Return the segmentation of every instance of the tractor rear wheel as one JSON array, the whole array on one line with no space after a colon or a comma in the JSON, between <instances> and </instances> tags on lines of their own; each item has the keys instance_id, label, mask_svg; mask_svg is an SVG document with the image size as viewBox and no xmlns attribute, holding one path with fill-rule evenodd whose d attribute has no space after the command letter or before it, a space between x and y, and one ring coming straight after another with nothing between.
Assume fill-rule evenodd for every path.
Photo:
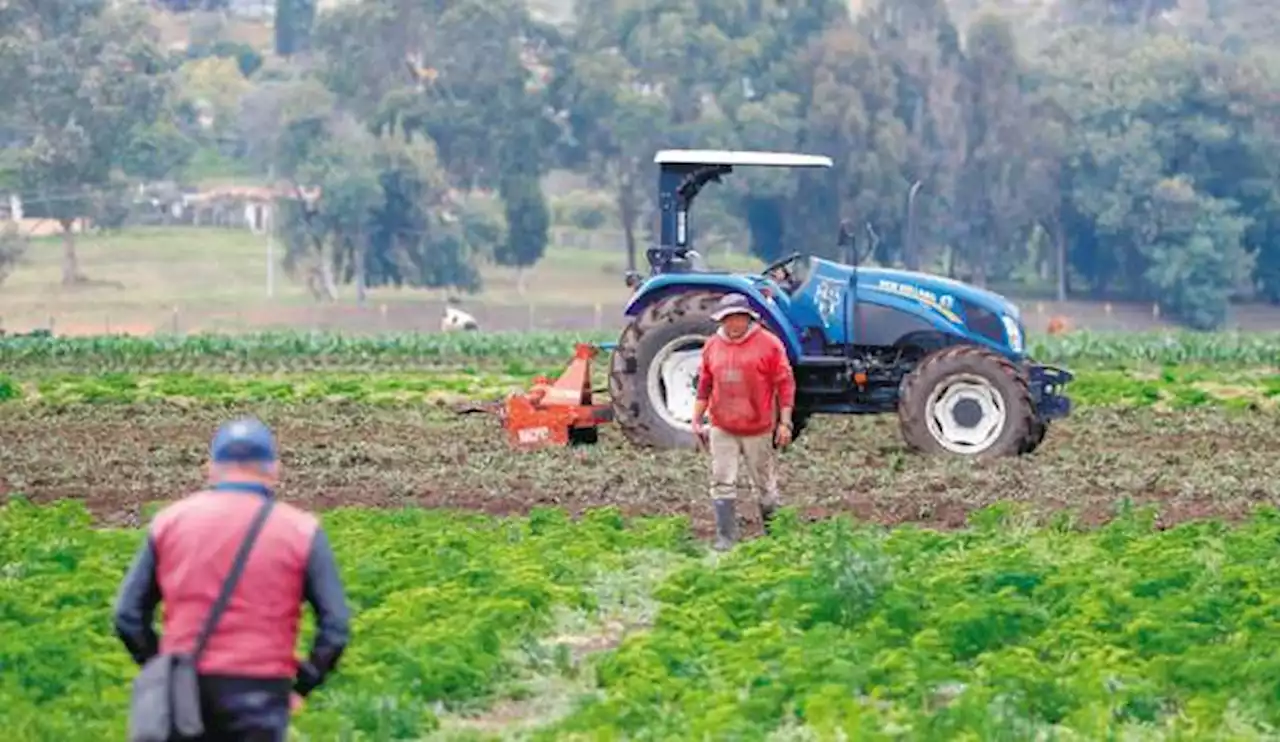
<instances>
[{"instance_id":1,"label":"tractor rear wheel","mask_svg":"<svg viewBox=\"0 0 1280 742\"><path fill-rule=\"evenodd\" d=\"M669 296L650 304L626 327L612 355L609 379L609 388L615 420L633 445L666 449L695 447L697 442L692 432L692 413L696 392L696 378L702 347L718 327L710 317L722 292L698 291Z\"/></svg>"},{"instance_id":2,"label":"tractor rear wheel","mask_svg":"<svg viewBox=\"0 0 1280 742\"><path fill-rule=\"evenodd\" d=\"M923 358L902 383L898 405L901 433L910 447L923 453L989 458L1022 454L1034 436L1035 414L1027 380L1017 367L999 354L973 345L954 345L936 351Z\"/></svg>"}]
</instances>

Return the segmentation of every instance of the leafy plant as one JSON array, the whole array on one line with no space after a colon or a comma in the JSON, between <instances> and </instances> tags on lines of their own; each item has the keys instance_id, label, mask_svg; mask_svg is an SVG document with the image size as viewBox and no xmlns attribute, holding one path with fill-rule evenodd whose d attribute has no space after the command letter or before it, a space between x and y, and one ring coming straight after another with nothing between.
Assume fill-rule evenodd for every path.
<instances>
[{"instance_id":1,"label":"leafy plant","mask_svg":"<svg viewBox=\"0 0 1280 742\"><path fill-rule=\"evenodd\" d=\"M79 373L167 371L387 370L480 366L498 367L518 375L543 367L561 367L572 354L575 342L610 342L616 340L616 331L581 332L407 334L364 337L320 333L288 332L239 335L209 335L144 337L110 336L61 338L47 337L0 337L0 367L10 373L27 368L40 371L65 370ZM1029 355L1043 362L1122 368L1168 365L1200 365L1280 368L1280 333L1119 333L1107 334L1075 333L1032 339Z\"/></svg>"},{"instance_id":2,"label":"leafy plant","mask_svg":"<svg viewBox=\"0 0 1280 742\"><path fill-rule=\"evenodd\" d=\"M515 677L514 651L549 631L557 608L593 611L598 601L589 588L602 572L623 570L641 549L683 551L687 538L682 524L669 518L626 523L614 511L597 511L575 523L561 512L539 511L524 519L496 519L448 511L406 510L384 512L341 510L325 514L354 613L352 645L337 675L318 692L297 722L298 731L314 739L416 739L438 727L438 715L460 705L482 703ZM16 500L0 508L0 649L0 702L6 710L6 733L24 741L109 739L122 737L129 681L136 670L111 632L110 610L117 586L141 534L137 530L94 529L82 503L68 501L46 508ZM301 640L300 652L313 630L309 619Z\"/></svg>"},{"instance_id":3,"label":"leafy plant","mask_svg":"<svg viewBox=\"0 0 1280 742\"><path fill-rule=\"evenodd\" d=\"M26 379L36 390L23 398L16 381L0 379L0 402L19 399L37 404L135 404L164 401L220 405L234 403L341 401L383 406L410 405L502 399L511 390L527 388L535 373L553 377L564 369L550 366L521 373L508 369L478 370L443 368L361 373L322 371L309 373L239 374L204 372L135 373L114 371L97 374L43 374ZM1076 404L1085 406L1142 407L1159 405L1176 408L1203 406L1273 409L1280 400L1277 375L1265 370L1236 370L1207 367L1170 367L1157 372L1133 370L1079 369L1069 392Z\"/></svg>"},{"instance_id":4,"label":"leafy plant","mask_svg":"<svg viewBox=\"0 0 1280 742\"><path fill-rule=\"evenodd\" d=\"M1280 517L1270 508L1234 530L1209 520L1157 532L1149 513L1137 510L1096 531L997 527L946 534L912 529L885 532L836 520L738 548L715 569L693 564L673 576L659 594L663 606L654 630L627 641L599 664L600 697L587 701L573 716L541 732L539 739L767 738L777 729L800 726L822 739L1031 738L1046 735L1099 739L1146 733L1182 739L1213 737L1231 728L1233 737L1263 739L1280 720L1280 705L1273 692L1276 667L1265 647L1276 641L1280 624L1263 618L1280 597L1273 545L1280 532Z\"/></svg>"}]
</instances>

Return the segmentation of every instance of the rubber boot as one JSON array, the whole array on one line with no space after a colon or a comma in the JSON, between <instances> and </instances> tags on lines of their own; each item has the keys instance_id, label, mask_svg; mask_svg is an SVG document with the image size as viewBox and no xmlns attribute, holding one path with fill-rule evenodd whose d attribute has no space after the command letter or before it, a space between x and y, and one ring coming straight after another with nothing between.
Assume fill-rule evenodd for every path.
<instances>
[{"instance_id":1,"label":"rubber boot","mask_svg":"<svg viewBox=\"0 0 1280 742\"><path fill-rule=\"evenodd\" d=\"M714 509L716 525L716 536L714 548L719 551L726 551L732 548L737 540L736 503L735 499L716 499L714 503Z\"/></svg>"},{"instance_id":2,"label":"rubber boot","mask_svg":"<svg viewBox=\"0 0 1280 742\"><path fill-rule=\"evenodd\" d=\"M771 529L771 525L777 509L777 503L771 500L765 499L760 502L759 507L763 529L766 536L772 535Z\"/></svg>"}]
</instances>

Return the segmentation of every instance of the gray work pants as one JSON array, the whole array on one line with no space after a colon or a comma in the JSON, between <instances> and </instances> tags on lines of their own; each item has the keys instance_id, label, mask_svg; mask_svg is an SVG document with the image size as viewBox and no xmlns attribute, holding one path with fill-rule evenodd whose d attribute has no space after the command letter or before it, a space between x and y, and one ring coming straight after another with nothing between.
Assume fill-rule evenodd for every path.
<instances>
[{"instance_id":1,"label":"gray work pants","mask_svg":"<svg viewBox=\"0 0 1280 742\"><path fill-rule=\"evenodd\" d=\"M709 431L709 443L711 463L711 495L713 499L736 499L740 463L744 463L752 494L763 504L776 505L779 499L779 493L776 463L777 459L772 432L754 436L737 436L712 426Z\"/></svg>"}]
</instances>

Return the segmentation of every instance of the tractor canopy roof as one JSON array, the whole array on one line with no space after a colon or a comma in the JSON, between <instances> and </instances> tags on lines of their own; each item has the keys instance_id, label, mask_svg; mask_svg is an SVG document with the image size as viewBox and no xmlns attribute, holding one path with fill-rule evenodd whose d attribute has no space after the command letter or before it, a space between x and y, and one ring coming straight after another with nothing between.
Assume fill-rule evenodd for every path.
<instances>
[{"instance_id":1,"label":"tractor canopy roof","mask_svg":"<svg viewBox=\"0 0 1280 742\"><path fill-rule=\"evenodd\" d=\"M707 183L720 181L720 176L730 173L737 166L787 167L796 168L831 168L834 164L830 157L819 155L764 151L698 150L669 149L657 151L653 161L659 165L658 202L661 211L660 232L660 247L650 251L650 264L659 272L664 271L675 259L682 260L691 247L688 212L696 196Z\"/></svg>"},{"instance_id":2,"label":"tractor canopy roof","mask_svg":"<svg viewBox=\"0 0 1280 742\"><path fill-rule=\"evenodd\" d=\"M701 166L705 165L730 167L737 166L791 167L811 168L816 167L830 168L834 164L830 157L818 155L763 151L705 150L683 150L674 149L657 151L653 162L662 166L673 165Z\"/></svg>"}]
</instances>

